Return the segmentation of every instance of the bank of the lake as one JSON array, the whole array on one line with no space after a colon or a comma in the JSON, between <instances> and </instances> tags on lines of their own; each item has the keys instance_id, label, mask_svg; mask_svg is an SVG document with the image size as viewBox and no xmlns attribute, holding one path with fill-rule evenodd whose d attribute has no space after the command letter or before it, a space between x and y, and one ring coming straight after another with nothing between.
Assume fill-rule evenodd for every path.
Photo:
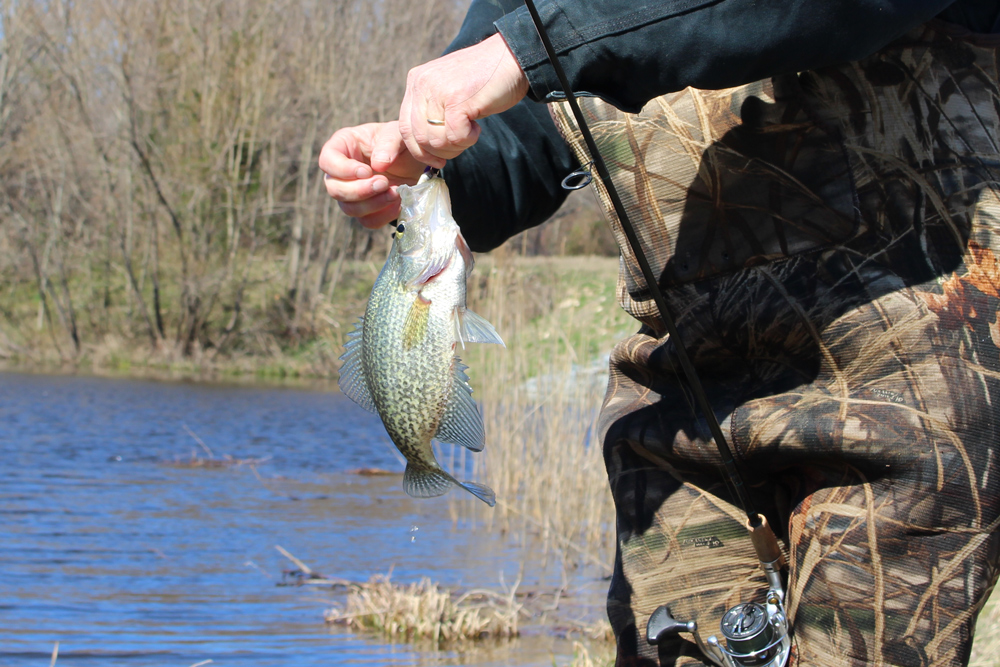
<instances>
[{"instance_id":1,"label":"bank of the lake","mask_svg":"<svg viewBox=\"0 0 1000 667\"><path fill-rule=\"evenodd\" d=\"M154 341L146 334L139 313L126 303L89 313L77 323L79 350L70 335L45 319L45 303L29 282L16 286L8 280L0 293L0 368L14 371L196 381L313 385L336 378L343 341L363 311L380 266L372 261L345 261L338 268L336 279L327 293L320 295L309 313L294 323L286 321L287 305L284 295L274 287L274 262L263 262L247 281L239 315L221 305L203 325L206 330L224 331L231 320L233 335L208 336L206 346L195 345L188 349L172 335ZM619 263L614 257L524 257L500 250L492 255L480 255L470 283L470 304L473 308L495 310L498 297L503 301L501 318L526 319L537 327L523 335L547 337L562 331L590 330L593 342L587 352L608 348L630 326L628 318L613 304Z\"/></svg>"}]
</instances>

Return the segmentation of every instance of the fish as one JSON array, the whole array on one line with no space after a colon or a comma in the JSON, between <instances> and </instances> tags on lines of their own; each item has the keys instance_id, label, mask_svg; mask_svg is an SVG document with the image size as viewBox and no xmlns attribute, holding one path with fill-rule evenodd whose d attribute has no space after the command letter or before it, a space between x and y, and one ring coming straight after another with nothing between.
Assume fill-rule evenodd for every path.
<instances>
[{"instance_id":1,"label":"fish","mask_svg":"<svg viewBox=\"0 0 1000 667\"><path fill-rule=\"evenodd\" d=\"M446 181L432 172L422 175L415 186L399 186L401 207L390 252L374 284L365 312L347 338L339 382L342 392L360 406L379 415L391 440L407 460L402 486L409 496L421 498L437 497L458 486L492 507L496 503L495 491L483 484L457 480L436 461L431 440L460 445L479 453L486 447L483 421L457 349L471 343L505 344L492 324L466 307L466 285L475 260L452 215L450 195Z\"/></svg>"}]
</instances>

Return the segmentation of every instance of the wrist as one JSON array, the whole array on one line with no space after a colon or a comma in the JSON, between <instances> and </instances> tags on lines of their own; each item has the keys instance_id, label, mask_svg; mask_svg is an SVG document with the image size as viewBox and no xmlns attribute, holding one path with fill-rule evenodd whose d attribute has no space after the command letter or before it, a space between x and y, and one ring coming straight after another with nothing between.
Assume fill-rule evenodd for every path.
<instances>
[{"instance_id":1,"label":"wrist","mask_svg":"<svg viewBox=\"0 0 1000 667\"><path fill-rule=\"evenodd\" d=\"M498 73L504 80L508 81L512 93L518 102L527 94L530 87L528 79L522 68L515 54L501 33L497 33L488 39L495 40L497 50L502 54L498 68Z\"/></svg>"}]
</instances>

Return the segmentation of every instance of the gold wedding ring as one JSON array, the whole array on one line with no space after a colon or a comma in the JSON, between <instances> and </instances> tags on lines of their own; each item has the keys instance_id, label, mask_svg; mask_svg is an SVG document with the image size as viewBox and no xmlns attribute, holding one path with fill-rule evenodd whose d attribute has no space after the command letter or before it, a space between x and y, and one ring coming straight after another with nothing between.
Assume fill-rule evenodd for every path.
<instances>
[{"instance_id":1,"label":"gold wedding ring","mask_svg":"<svg viewBox=\"0 0 1000 667\"><path fill-rule=\"evenodd\" d=\"M427 123L430 125L437 126L442 126L446 125L444 120L432 119L427 119Z\"/></svg>"}]
</instances>

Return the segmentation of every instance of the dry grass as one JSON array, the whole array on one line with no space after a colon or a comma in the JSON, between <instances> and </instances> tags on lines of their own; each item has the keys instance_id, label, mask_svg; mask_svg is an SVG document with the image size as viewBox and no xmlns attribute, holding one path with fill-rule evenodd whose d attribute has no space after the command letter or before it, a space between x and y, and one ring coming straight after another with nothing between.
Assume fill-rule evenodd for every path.
<instances>
[{"instance_id":1,"label":"dry grass","mask_svg":"<svg viewBox=\"0 0 1000 667\"><path fill-rule=\"evenodd\" d=\"M981 612L978 619L973 648L970 658L969 667L1000 667L1000 586L995 590Z\"/></svg>"},{"instance_id":2,"label":"dry grass","mask_svg":"<svg viewBox=\"0 0 1000 667\"><path fill-rule=\"evenodd\" d=\"M325 616L327 623L341 625L360 631L380 633L392 639L401 639L418 644L426 643L438 648L473 641L510 639L519 635L521 619L547 619L553 610L548 595L533 591L520 592L517 585L502 595L483 589L461 592L449 591L425 578L418 582L406 585L393 583L389 575L376 575L367 582L342 584L348 591L345 602L328 610ZM572 655L553 656L553 664L566 664L570 667L602 667L614 662L614 641L610 626L605 618L585 623L572 623L553 628L554 635L572 639Z\"/></svg>"},{"instance_id":3,"label":"dry grass","mask_svg":"<svg viewBox=\"0 0 1000 667\"><path fill-rule=\"evenodd\" d=\"M550 567L554 560L565 567L592 566L601 574L610 573L614 546L613 509L595 422L605 389L608 351L633 326L614 301L617 261L611 258L550 258L534 260L500 255L490 262L481 262L470 284L470 307L493 322L507 343L507 350L479 347L466 350L472 382L483 407L487 436L487 455L476 458L477 475L496 489L498 504L491 512L452 496L457 515L479 518L488 530L501 530L526 547L523 565L526 569Z\"/></svg>"},{"instance_id":4,"label":"dry grass","mask_svg":"<svg viewBox=\"0 0 1000 667\"><path fill-rule=\"evenodd\" d=\"M492 638L510 638L519 634L518 620L522 610L513 589L507 596L483 590L466 592L459 597L425 578L418 582L406 585L394 584L388 575L375 575L367 583L351 585L344 606L331 608L326 614L326 622L362 630L377 631L394 638L400 638L410 641L428 640L438 645L466 640Z\"/></svg>"},{"instance_id":5,"label":"dry grass","mask_svg":"<svg viewBox=\"0 0 1000 667\"><path fill-rule=\"evenodd\" d=\"M573 646L573 655L569 667L606 667L614 664L615 660L615 655L613 644L595 645L587 645L578 641L574 641Z\"/></svg>"}]
</instances>

